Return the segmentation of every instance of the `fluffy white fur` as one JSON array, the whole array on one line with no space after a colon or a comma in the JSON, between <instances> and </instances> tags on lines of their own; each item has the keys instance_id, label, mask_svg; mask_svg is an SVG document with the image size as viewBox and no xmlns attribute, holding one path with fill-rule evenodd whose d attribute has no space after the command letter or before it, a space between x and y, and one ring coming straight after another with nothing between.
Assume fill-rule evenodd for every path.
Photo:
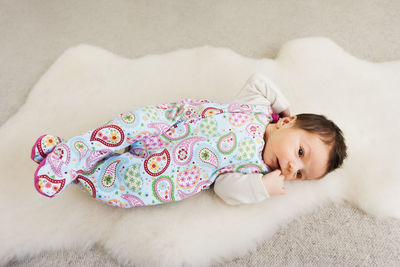
<instances>
[{"instance_id":1,"label":"fluffy white fur","mask_svg":"<svg viewBox=\"0 0 400 267\"><path fill-rule=\"evenodd\" d=\"M0 128L1 165L0 210L0 265L15 257L33 255L43 250L86 248L98 243L122 262L143 265L206 265L245 254L276 231L279 226L327 201L339 201L346 199L368 212L378 216L389 216L400 218L400 185L398 159L399 106L400 62L371 63L352 57L331 41L323 38L309 38L292 41L284 45L276 59L249 59L225 48L203 47L150 56L132 60L117 56L102 49L87 45L81 45L68 49L42 77L34 87L21 109ZM71 186L55 199L47 199L36 192L33 185L33 174L37 166L30 158L30 148L39 135L48 133L68 138L96 127L120 113L142 105L164 103L185 98L207 98L228 102L240 89L250 75L255 72L262 72L274 80L291 101L293 113L310 112L326 114L343 129L349 145L349 158L342 169L318 181L296 182L287 183L287 195L270 198L256 205L228 206L210 190L183 201L164 205L126 209L112 208L90 198L76 186Z\"/></svg>"}]
</instances>

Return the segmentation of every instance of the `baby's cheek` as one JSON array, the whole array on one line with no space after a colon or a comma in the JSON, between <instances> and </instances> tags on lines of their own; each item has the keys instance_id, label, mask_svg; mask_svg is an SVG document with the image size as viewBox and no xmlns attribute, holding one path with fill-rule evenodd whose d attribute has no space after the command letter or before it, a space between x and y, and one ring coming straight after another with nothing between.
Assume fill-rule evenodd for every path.
<instances>
[{"instance_id":1,"label":"baby's cheek","mask_svg":"<svg viewBox=\"0 0 400 267\"><path fill-rule=\"evenodd\" d=\"M269 165L267 161L268 161L268 156L266 150L265 152L265 147L264 145L264 149L262 153L261 154L261 158L263 163L267 165L269 168Z\"/></svg>"}]
</instances>

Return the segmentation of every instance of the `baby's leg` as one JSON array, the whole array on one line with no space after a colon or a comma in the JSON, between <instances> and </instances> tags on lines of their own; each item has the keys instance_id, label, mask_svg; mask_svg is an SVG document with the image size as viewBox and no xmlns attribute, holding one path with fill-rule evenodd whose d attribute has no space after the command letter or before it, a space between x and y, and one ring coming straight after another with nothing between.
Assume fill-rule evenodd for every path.
<instances>
[{"instance_id":1,"label":"baby's leg","mask_svg":"<svg viewBox=\"0 0 400 267\"><path fill-rule=\"evenodd\" d=\"M133 155L129 152L120 155L116 154L100 162L98 162L92 172L79 172L73 183L78 185L88 193L92 197L112 206L127 208L146 205L155 205L163 203L155 197L153 193L153 178L149 176L143 175L142 171L145 159Z\"/></svg>"},{"instance_id":2,"label":"baby's leg","mask_svg":"<svg viewBox=\"0 0 400 267\"><path fill-rule=\"evenodd\" d=\"M156 106L147 106L124 113L120 114L105 125L88 132L86 134L72 138L57 145L52 152L47 155L45 159L41 162L35 173L34 180L35 186L38 192L46 196L51 197L60 193L76 178L80 172L93 172L97 163L113 155L114 152L128 147L132 144L143 140L149 137L156 138L170 127L179 117L181 109L179 105L173 103Z\"/></svg>"}]
</instances>

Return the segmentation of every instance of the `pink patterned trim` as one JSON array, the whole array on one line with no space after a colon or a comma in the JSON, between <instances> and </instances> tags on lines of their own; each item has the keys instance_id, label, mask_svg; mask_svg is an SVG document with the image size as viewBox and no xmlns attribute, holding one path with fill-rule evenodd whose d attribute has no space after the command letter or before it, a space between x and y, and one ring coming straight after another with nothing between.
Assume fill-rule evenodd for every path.
<instances>
[{"instance_id":1,"label":"pink patterned trim","mask_svg":"<svg viewBox=\"0 0 400 267\"><path fill-rule=\"evenodd\" d=\"M38 143L40 143L43 137L47 135L48 134L43 134L45 135L40 136L36 141L32 148L31 155L31 159L36 162L34 159L35 153L36 155L35 148L37 147ZM47 155L42 155L43 152L38 148L40 154L44 159L46 156Z\"/></svg>"}]
</instances>

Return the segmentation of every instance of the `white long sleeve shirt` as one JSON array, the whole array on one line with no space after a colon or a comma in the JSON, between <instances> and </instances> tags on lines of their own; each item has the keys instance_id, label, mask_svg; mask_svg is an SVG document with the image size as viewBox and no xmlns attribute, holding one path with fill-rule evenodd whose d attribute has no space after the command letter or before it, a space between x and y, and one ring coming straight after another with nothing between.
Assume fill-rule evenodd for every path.
<instances>
[{"instance_id":1,"label":"white long sleeve shirt","mask_svg":"<svg viewBox=\"0 0 400 267\"><path fill-rule=\"evenodd\" d=\"M226 173L218 176L214 184L214 192L228 204L233 205L257 203L262 201L269 197L269 195L262 181L262 174L254 173L250 174L232 173ZM246 83L233 102L238 103L258 104L265 105L270 105L275 113L280 113L289 107L289 103L285 96L281 93L276 85L268 78L262 74L256 73L251 76Z\"/></svg>"}]
</instances>

